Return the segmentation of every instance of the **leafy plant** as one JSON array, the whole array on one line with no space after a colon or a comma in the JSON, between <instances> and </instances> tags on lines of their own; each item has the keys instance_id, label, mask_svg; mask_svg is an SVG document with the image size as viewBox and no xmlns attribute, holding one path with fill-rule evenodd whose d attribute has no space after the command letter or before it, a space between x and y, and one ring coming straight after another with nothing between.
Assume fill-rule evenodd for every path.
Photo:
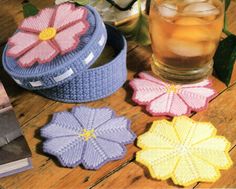
<instances>
[{"instance_id":1,"label":"leafy plant","mask_svg":"<svg viewBox=\"0 0 236 189\"><path fill-rule=\"evenodd\" d=\"M214 59L214 69L219 79L225 83L228 86L230 82L231 77L234 64L236 57L236 36L234 35L229 35L229 36L221 41L215 54Z\"/></svg>"},{"instance_id":2,"label":"leafy plant","mask_svg":"<svg viewBox=\"0 0 236 189\"><path fill-rule=\"evenodd\" d=\"M31 3L27 1L23 1L22 3L23 11L24 18L31 16L33 16L37 14L39 10L32 4Z\"/></svg>"},{"instance_id":3,"label":"leafy plant","mask_svg":"<svg viewBox=\"0 0 236 189\"><path fill-rule=\"evenodd\" d=\"M223 31L227 36L226 38L221 41L220 42L218 47L214 56L214 70L216 74L217 77L228 86L230 82L232 75L234 65L236 58L236 35L232 34L228 29L227 21L227 17L226 12L230 4L231 0L225 0L225 5L224 20L224 24Z\"/></svg>"}]
</instances>

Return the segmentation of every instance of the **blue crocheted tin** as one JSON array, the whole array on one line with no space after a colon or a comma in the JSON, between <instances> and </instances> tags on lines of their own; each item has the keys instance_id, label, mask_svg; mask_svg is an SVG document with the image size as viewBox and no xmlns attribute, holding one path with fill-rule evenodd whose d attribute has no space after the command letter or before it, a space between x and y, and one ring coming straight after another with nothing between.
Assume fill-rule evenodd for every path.
<instances>
[{"instance_id":1,"label":"blue crocheted tin","mask_svg":"<svg viewBox=\"0 0 236 189\"><path fill-rule=\"evenodd\" d=\"M4 68L11 76L15 81L18 84L22 87L31 90L36 90L50 88L60 85L69 81L81 74L86 70L94 63L101 53L105 45L107 37L106 29L99 15L95 9L90 6L86 6L87 12L87 20L89 23L89 29L85 34L81 36L79 44L76 49L70 52L63 55L59 55L51 61L45 64L36 64L31 67L27 68L23 68L18 65L15 59L6 55L6 52L9 47L10 46L6 45L3 55L3 64Z\"/></svg>"},{"instance_id":2,"label":"blue crocheted tin","mask_svg":"<svg viewBox=\"0 0 236 189\"><path fill-rule=\"evenodd\" d=\"M127 48L127 44L125 39L121 33L113 27L106 25L108 37L107 44L113 47L116 53L115 58L111 61L102 66L94 68L91 68L69 81L65 83L49 89L38 90L37 92L46 97L55 100L65 102L85 102L97 100L108 96L112 94L116 91L123 85L126 80L127 76L126 60Z\"/></svg>"}]
</instances>

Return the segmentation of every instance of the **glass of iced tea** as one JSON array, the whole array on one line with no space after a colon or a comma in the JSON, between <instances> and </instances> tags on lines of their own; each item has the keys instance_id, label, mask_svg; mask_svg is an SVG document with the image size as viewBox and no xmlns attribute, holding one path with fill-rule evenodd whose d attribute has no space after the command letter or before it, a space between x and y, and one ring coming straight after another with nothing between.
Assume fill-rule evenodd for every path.
<instances>
[{"instance_id":1,"label":"glass of iced tea","mask_svg":"<svg viewBox=\"0 0 236 189\"><path fill-rule=\"evenodd\" d=\"M224 2L221 0L153 0L150 11L150 24L149 28L151 37L153 54L152 59L152 70L155 74L163 79L175 82L184 83L192 83L204 79L212 73L213 61L213 57L220 39L223 25L224 11Z\"/></svg>"}]
</instances>

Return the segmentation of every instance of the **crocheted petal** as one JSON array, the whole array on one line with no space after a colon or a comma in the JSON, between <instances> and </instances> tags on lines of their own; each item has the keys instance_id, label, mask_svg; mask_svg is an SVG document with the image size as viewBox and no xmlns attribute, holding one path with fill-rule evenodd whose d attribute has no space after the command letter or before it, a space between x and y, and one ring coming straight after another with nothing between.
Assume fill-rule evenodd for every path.
<instances>
[{"instance_id":1,"label":"crocheted petal","mask_svg":"<svg viewBox=\"0 0 236 189\"><path fill-rule=\"evenodd\" d=\"M188 112L188 108L187 106L179 96L174 94L175 93L167 93L153 100L147 107L147 109L151 114L156 115L169 115L173 116L173 115L177 116L185 114L189 113Z\"/></svg>"},{"instance_id":2,"label":"crocheted petal","mask_svg":"<svg viewBox=\"0 0 236 189\"><path fill-rule=\"evenodd\" d=\"M87 9L86 9L83 7L75 7L75 5L70 3L66 3L61 5L56 8L55 19L53 25L57 30L58 31L59 31L79 21L80 20L85 20L85 19L87 16Z\"/></svg>"},{"instance_id":3,"label":"crocheted petal","mask_svg":"<svg viewBox=\"0 0 236 189\"><path fill-rule=\"evenodd\" d=\"M32 33L27 33L19 31L10 38L9 38L8 42L9 46L11 46L12 47L8 48L7 53L8 56L11 56L16 58L20 56L30 49L39 42L38 37L38 36Z\"/></svg>"},{"instance_id":4,"label":"crocheted petal","mask_svg":"<svg viewBox=\"0 0 236 189\"><path fill-rule=\"evenodd\" d=\"M174 156L174 157L172 156L171 158L161 163L158 163L154 164L149 168L151 175L153 178L162 179L162 180L170 178L175 167L179 159L178 156Z\"/></svg>"},{"instance_id":5,"label":"crocheted petal","mask_svg":"<svg viewBox=\"0 0 236 189\"><path fill-rule=\"evenodd\" d=\"M52 123L50 124L49 124L40 130L41 132L41 136L46 137L44 138L49 138L60 137L67 136L78 135L78 131L77 133L76 131L71 129L72 128L64 127L60 126L62 125L59 125Z\"/></svg>"},{"instance_id":6,"label":"crocheted petal","mask_svg":"<svg viewBox=\"0 0 236 189\"><path fill-rule=\"evenodd\" d=\"M138 141L137 144L140 148L144 149L153 148L160 148L169 149L174 148L175 144L172 139L169 139L161 133L159 135L151 132L148 132L138 137Z\"/></svg>"},{"instance_id":7,"label":"crocheted petal","mask_svg":"<svg viewBox=\"0 0 236 189\"><path fill-rule=\"evenodd\" d=\"M165 179L169 177L173 171L178 159L178 158L175 153L171 150L159 149L149 149L145 150L142 150L136 153L136 161L137 161L148 167L152 177L155 178L161 179Z\"/></svg>"},{"instance_id":8,"label":"crocheted petal","mask_svg":"<svg viewBox=\"0 0 236 189\"><path fill-rule=\"evenodd\" d=\"M199 87L203 87L211 85L211 84L210 80L206 79L202 81L194 84L190 84L182 85L181 88L188 88Z\"/></svg>"},{"instance_id":9,"label":"crocheted petal","mask_svg":"<svg viewBox=\"0 0 236 189\"><path fill-rule=\"evenodd\" d=\"M159 137L160 138L161 138L169 143L174 145L175 144L179 144L180 141L179 140L176 134L175 128L173 127L172 123L166 120L157 120L159 121L154 121L148 133L152 133Z\"/></svg>"},{"instance_id":10,"label":"crocheted petal","mask_svg":"<svg viewBox=\"0 0 236 189\"><path fill-rule=\"evenodd\" d=\"M100 139L102 138L97 137L96 139L90 139L87 143L86 149L84 153L83 160L84 163L83 164L86 168L91 169L97 169L101 167L102 165L111 160L119 159L123 157L125 153L125 148L117 143L111 141Z\"/></svg>"},{"instance_id":11,"label":"crocheted petal","mask_svg":"<svg viewBox=\"0 0 236 189\"><path fill-rule=\"evenodd\" d=\"M112 110L107 108L93 109L88 107L82 106L74 108L73 108L72 112L74 115L84 128L88 129L92 129L97 127L101 125L112 118L114 113L113 112Z\"/></svg>"},{"instance_id":12,"label":"crocheted petal","mask_svg":"<svg viewBox=\"0 0 236 189\"><path fill-rule=\"evenodd\" d=\"M139 104L146 104L151 101L155 98L165 93L166 92L166 88L163 86L148 80L142 79L135 79L130 82L131 87L134 89L134 93L132 99Z\"/></svg>"},{"instance_id":13,"label":"crocheted petal","mask_svg":"<svg viewBox=\"0 0 236 189\"><path fill-rule=\"evenodd\" d=\"M47 140L43 143L43 148L44 152L46 152L56 156L61 154L64 153L65 149L70 148L71 145L77 140L82 141L79 137L75 136L70 136L72 137L64 136L66 137L51 138Z\"/></svg>"},{"instance_id":14,"label":"crocheted petal","mask_svg":"<svg viewBox=\"0 0 236 189\"><path fill-rule=\"evenodd\" d=\"M117 117L119 118L114 118L109 120L97 128L95 130L95 135L105 139L108 139L119 143L126 144L127 144L133 141L136 137L134 133L129 129L130 124L129 120L123 117Z\"/></svg>"},{"instance_id":15,"label":"crocheted petal","mask_svg":"<svg viewBox=\"0 0 236 189\"><path fill-rule=\"evenodd\" d=\"M33 65L33 64L37 62L41 64L49 62L58 54L58 50L57 49L53 44L48 41L43 41L37 45L33 48L27 52L21 57L19 58L18 63L21 67L29 67Z\"/></svg>"},{"instance_id":16,"label":"crocheted petal","mask_svg":"<svg viewBox=\"0 0 236 189\"><path fill-rule=\"evenodd\" d=\"M181 116L179 117L175 117L173 121L173 124L177 133L177 135L182 143L189 144L190 146L192 138L192 137L194 133L197 128L196 126L196 122L193 120L185 116ZM205 135L204 133L203 136Z\"/></svg>"},{"instance_id":17,"label":"crocheted petal","mask_svg":"<svg viewBox=\"0 0 236 189\"><path fill-rule=\"evenodd\" d=\"M178 91L178 95L180 95L183 100L194 110L198 110L203 108L207 106L207 104L210 99L211 96L212 98L215 94L215 92L213 89L201 87L202 88L183 88Z\"/></svg>"},{"instance_id":18,"label":"crocheted petal","mask_svg":"<svg viewBox=\"0 0 236 189\"><path fill-rule=\"evenodd\" d=\"M228 152L230 147L230 143L223 137L220 137L216 136L211 138L210 138L196 144L192 146L192 149L191 149L194 154L204 160L205 160L218 168L222 169L226 169L230 167L232 164L232 162L229 156Z\"/></svg>"},{"instance_id":19,"label":"crocheted petal","mask_svg":"<svg viewBox=\"0 0 236 189\"><path fill-rule=\"evenodd\" d=\"M83 128L81 124L72 113L65 111L66 112L61 112L55 113L51 122L51 124L54 124L61 128L69 130L66 132L74 132L79 133Z\"/></svg>"},{"instance_id":20,"label":"crocheted petal","mask_svg":"<svg viewBox=\"0 0 236 189\"><path fill-rule=\"evenodd\" d=\"M76 140L70 147L71 148L66 148L63 153L62 153L57 157L59 158L61 163L65 166L70 167L74 167L78 166L81 162L82 160L82 156L84 151L85 145L85 141Z\"/></svg>"},{"instance_id":21,"label":"crocheted petal","mask_svg":"<svg viewBox=\"0 0 236 189\"><path fill-rule=\"evenodd\" d=\"M56 35L54 39L58 45L61 52L59 53L64 54L68 52L69 52L77 47L79 43L80 39L80 37L78 37L82 35L87 31L88 27L88 23L84 21L79 21L79 22L70 27L67 28L63 30Z\"/></svg>"},{"instance_id":22,"label":"crocheted petal","mask_svg":"<svg viewBox=\"0 0 236 189\"><path fill-rule=\"evenodd\" d=\"M173 175L173 179L174 183L179 185L188 186L195 183L199 181L212 181L216 180L219 176L219 172L211 165L200 159L194 156L183 156L179 161L177 164L176 168Z\"/></svg>"},{"instance_id":23,"label":"crocheted petal","mask_svg":"<svg viewBox=\"0 0 236 189\"><path fill-rule=\"evenodd\" d=\"M165 86L169 85L160 80L147 73L143 72L141 72L140 74L139 72L139 77L143 79L151 81L156 83L157 84L164 86Z\"/></svg>"},{"instance_id":24,"label":"crocheted petal","mask_svg":"<svg viewBox=\"0 0 236 189\"><path fill-rule=\"evenodd\" d=\"M80 164L81 163L82 155L84 148L84 141L78 137L61 137L59 138L55 138L47 140L44 144L44 151L51 154L56 156L60 161L63 166L72 167L74 167Z\"/></svg>"},{"instance_id":25,"label":"crocheted petal","mask_svg":"<svg viewBox=\"0 0 236 189\"><path fill-rule=\"evenodd\" d=\"M198 142L208 138L214 135L215 135L216 131L215 127L209 122L195 122L194 132L193 132L191 137L190 138L190 144L193 144L198 143Z\"/></svg>"},{"instance_id":26,"label":"crocheted petal","mask_svg":"<svg viewBox=\"0 0 236 189\"><path fill-rule=\"evenodd\" d=\"M54 10L53 8L46 8L42 10L41 9L40 13L35 16L32 16L25 19L24 20L19 27L20 31L21 30L37 33L41 32L44 29L50 26L50 21L52 17Z\"/></svg>"}]
</instances>

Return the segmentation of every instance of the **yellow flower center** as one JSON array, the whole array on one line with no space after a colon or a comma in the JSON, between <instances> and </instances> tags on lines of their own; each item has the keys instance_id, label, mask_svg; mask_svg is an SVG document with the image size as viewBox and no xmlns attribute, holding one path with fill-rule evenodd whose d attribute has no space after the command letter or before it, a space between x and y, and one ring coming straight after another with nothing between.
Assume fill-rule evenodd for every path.
<instances>
[{"instance_id":1,"label":"yellow flower center","mask_svg":"<svg viewBox=\"0 0 236 189\"><path fill-rule=\"evenodd\" d=\"M57 32L55 28L51 27L49 27L45 29L40 32L39 37L40 40L49 40L55 37L56 33Z\"/></svg>"},{"instance_id":2,"label":"yellow flower center","mask_svg":"<svg viewBox=\"0 0 236 189\"><path fill-rule=\"evenodd\" d=\"M91 138L96 138L95 134L94 133L94 129L91 130L83 129L83 133L79 135L84 138L85 141L87 141Z\"/></svg>"},{"instance_id":3,"label":"yellow flower center","mask_svg":"<svg viewBox=\"0 0 236 189\"><path fill-rule=\"evenodd\" d=\"M175 85L171 85L167 87L166 86L167 92L168 93L172 93L170 92L177 93L178 91L178 87Z\"/></svg>"}]
</instances>

